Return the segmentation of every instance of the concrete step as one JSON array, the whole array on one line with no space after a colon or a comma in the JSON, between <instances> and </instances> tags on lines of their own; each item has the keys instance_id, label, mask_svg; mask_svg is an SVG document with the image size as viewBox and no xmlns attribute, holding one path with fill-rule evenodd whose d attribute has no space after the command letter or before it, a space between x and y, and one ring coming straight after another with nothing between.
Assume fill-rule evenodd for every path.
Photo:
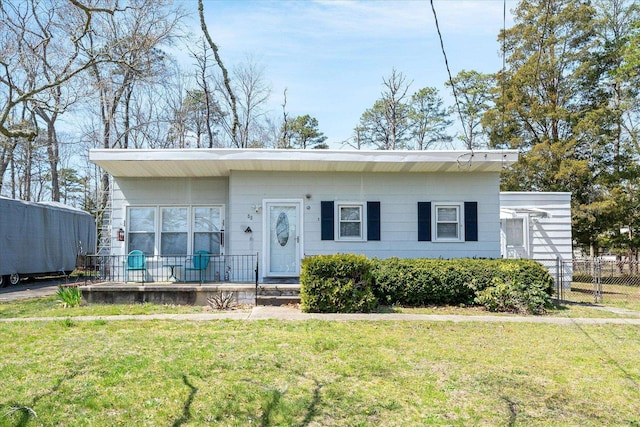
<instances>
[{"instance_id":1,"label":"concrete step","mask_svg":"<svg viewBox=\"0 0 640 427\"><path fill-rule=\"evenodd\" d=\"M257 300L257 305L268 306L279 306L291 304L300 304L300 296L264 296L258 295Z\"/></svg>"},{"instance_id":2,"label":"concrete step","mask_svg":"<svg viewBox=\"0 0 640 427\"><path fill-rule=\"evenodd\" d=\"M300 288L299 284L263 284L258 286L258 296L275 296L277 297L282 296L292 296L299 297L300 292Z\"/></svg>"}]
</instances>

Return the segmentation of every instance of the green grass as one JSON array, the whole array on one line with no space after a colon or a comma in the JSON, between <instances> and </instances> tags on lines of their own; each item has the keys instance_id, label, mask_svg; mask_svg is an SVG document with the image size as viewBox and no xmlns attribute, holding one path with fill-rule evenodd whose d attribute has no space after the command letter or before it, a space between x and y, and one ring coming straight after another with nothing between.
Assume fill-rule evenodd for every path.
<instances>
[{"instance_id":1,"label":"green grass","mask_svg":"<svg viewBox=\"0 0 640 427\"><path fill-rule=\"evenodd\" d=\"M604 305L622 308L640 312L640 288L636 286L617 285L607 284L602 284L602 304ZM565 293L564 298L569 301L594 303L594 283L571 282L571 290Z\"/></svg>"},{"instance_id":2,"label":"green grass","mask_svg":"<svg viewBox=\"0 0 640 427\"><path fill-rule=\"evenodd\" d=\"M99 316L118 315L138 315L163 313L172 314L182 314L199 313L210 311L210 307L171 305L141 304L87 305L65 308L57 296L49 296L18 301L0 303L0 318L62 317L86 316L93 315ZM435 314L475 316L491 315L496 316L511 316L511 313L492 313L480 307L434 306L417 308L396 306L380 308L381 312L416 314ZM547 315L554 317L588 318L619 317L633 318L638 316L634 314L617 314L606 311L598 310L588 305L574 304L562 304L550 310ZM640 312L640 306L636 309Z\"/></svg>"},{"instance_id":3,"label":"green grass","mask_svg":"<svg viewBox=\"0 0 640 427\"><path fill-rule=\"evenodd\" d=\"M254 425L293 426L522 425L640 425L640 366L636 361L640 350L640 327L627 325L572 325L423 322L222 321L202 322L152 321L111 321L81 322L63 319L52 322L0 323L0 379L0 426L98 425L175 426L237 426Z\"/></svg>"},{"instance_id":4,"label":"green grass","mask_svg":"<svg viewBox=\"0 0 640 427\"><path fill-rule=\"evenodd\" d=\"M124 314L128 315L166 313L172 314L199 313L209 309L209 307L193 306L145 304L141 304L85 305L65 308L59 301L59 297L55 295L46 297L29 299L20 301L0 303L0 318L47 317L63 317L93 315L100 316Z\"/></svg>"},{"instance_id":5,"label":"green grass","mask_svg":"<svg viewBox=\"0 0 640 427\"><path fill-rule=\"evenodd\" d=\"M409 314L446 315L479 316L514 316L514 313L501 313L491 312L481 307L466 307L444 306L432 306L428 307L394 307L384 308L379 311ZM579 304L564 303L553 306L547 313L546 316L551 317L590 318L636 318L640 316L636 313L624 313L622 314L598 309L596 305L588 304Z\"/></svg>"}]
</instances>

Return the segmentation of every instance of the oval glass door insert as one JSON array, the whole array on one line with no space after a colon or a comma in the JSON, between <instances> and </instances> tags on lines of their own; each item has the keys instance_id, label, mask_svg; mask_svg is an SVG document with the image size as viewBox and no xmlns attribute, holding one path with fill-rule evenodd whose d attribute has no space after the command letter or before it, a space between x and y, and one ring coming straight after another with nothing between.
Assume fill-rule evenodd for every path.
<instances>
[{"instance_id":1,"label":"oval glass door insert","mask_svg":"<svg viewBox=\"0 0 640 427\"><path fill-rule=\"evenodd\" d=\"M288 217L285 212L281 212L278 217L276 223L276 235L278 243L283 247L287 244L289 239L290 233L289 221Z\"/></svg>"}]
</instances>

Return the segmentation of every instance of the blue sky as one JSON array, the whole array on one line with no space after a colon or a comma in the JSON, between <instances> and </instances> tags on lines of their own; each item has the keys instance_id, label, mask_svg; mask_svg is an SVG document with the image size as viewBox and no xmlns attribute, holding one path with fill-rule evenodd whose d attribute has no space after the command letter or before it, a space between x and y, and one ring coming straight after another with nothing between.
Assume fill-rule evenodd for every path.
<instances>
[{"instance_id":1,"label":"blue sky","mask_svg":"<svg viewBox=\"0 0 640 427\"><path fill-rule=\"evenodd\" d=\"M383 77L389 76L393 68L412 80L411 93L427 86L437 87L446 104L453 104L453 98L444 84L448 78L429 0L379 1L229 1L205 1L206 21L212 37L217 44L224 63L230 68L250 57L264 68L264 77L273 89L268 109L275 115L282 114L283 91L287 87L287 109L290 116L309 114L318 119L320 130L328 137L331 148L340 148L340 143L350 137L362 113L380 97ZM499 0L435 0L435 6L452 75L464 69L485 72L494 72L500 69L502 62L497 36L503 25L503 2ZM516 6L515 0L507 0L507 28L513 24L510 10Z\"/></svg>"}]
</instances>

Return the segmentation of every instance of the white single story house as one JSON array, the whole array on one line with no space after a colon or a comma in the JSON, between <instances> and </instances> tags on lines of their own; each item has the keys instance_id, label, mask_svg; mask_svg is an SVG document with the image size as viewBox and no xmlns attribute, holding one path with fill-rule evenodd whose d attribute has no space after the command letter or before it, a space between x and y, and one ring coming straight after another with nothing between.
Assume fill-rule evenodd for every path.
<instances>
[{"instance_id":1,"label":"white single story house","mask_svg":"<svg viewBox=\"0 0 640 427\"><path fill-rule=\"evenodd\" d=\"M90 151L90 160L113 176L111 196L111 254L124 256L134 250L141 250L147 260L174 269L179 280L187 280L187 270L194 270L186 258L167 262L169 256L191 256L200 250L219 259L250 254L257 256L260 282L299 277L302 257L320 254L355 253L370 257L445 258L477 257L496 258L501 257L501 203L499 187L501 170L517 161L518 155L516 150L438 151L380 151L225 149L112 150L96 149ZM204 273L211 281L233 274L242 275L237 266L224 265L218 272L213 262Z\"/></svg>"}]
</instances>

